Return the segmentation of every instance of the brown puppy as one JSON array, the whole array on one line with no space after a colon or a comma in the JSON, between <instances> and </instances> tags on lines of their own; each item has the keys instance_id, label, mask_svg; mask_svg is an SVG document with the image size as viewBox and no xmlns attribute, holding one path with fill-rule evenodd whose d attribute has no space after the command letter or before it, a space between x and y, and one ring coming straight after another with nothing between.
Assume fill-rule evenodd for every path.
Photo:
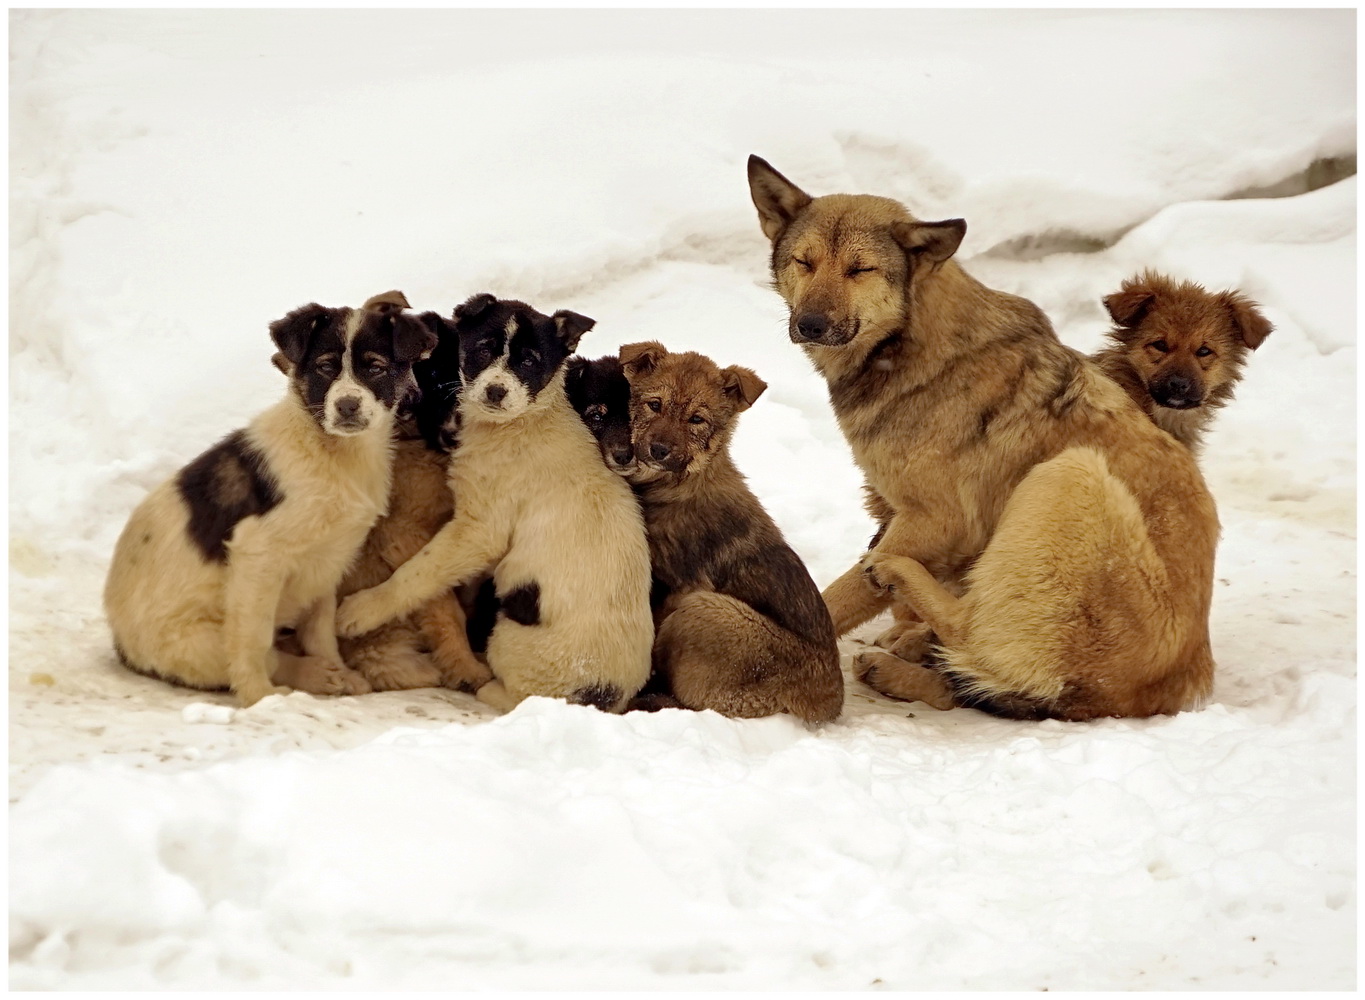
<instances>
[{"instance_id":1,"label":"brown puppy","mask_svg":"<svg viewBox=\"0 0 1365 1000\"><path fill-rule=\"evenodd\" d=\"M1176 712L1207 697L1214 673L1207 629L1218 524L1213 503L1189 450L1158 428L1087 358L1061 344L1040 309L1024 299L987 288L951 260L966 230L964 221L922 222L890 198L842 195L812 198L755 156L748 177L762 228L773 244L771 263L776 288L790 307L790 334L827 380L832 404L877 506L893 513L872 551L824 592L839 635L901 601L925 622L918 637L905 636L900 653L865 653L858 664L865 682L890 696L979 707L1007 717L1083 719ZM942 647L941 669L920 666L930 628Z\"/></svg>"},{"instance_id":2,"label":"brown puppy","mask_svg":"<svg viewBox=\"0 0 1365 1000\"><path fill-rule=\"evenodd\" d=\"M1150 270L1124 281L1119 291L1107 296L1103 302L1117 326L1108 334L1111 344L1090 357L1116 381L1156 424L1196 453L1218 409L1231 400L1249 351L1257 349L1274 329L1250 300L1236 291L1209 293L1202 286L1188 281L1178 282Z\"/></svg>"},{"instance_id":3,"label":"brown puppy","mask_svg":"<svg viewBox=\"0 0 1365 1000\"><path fill-rule=\"evenodd\" d=\"M786 711L810 722L836 719L843 703L843 684L833 626L815 583L733 464L727 449L736 419L767 387L751 370L737 366L721 369L712 360L692 352L671 354L657 341L622 346L619 357L630 385L632 439L638 465L629 477L641 501L650 546L656 631L652 669L683 707L714 710L731 717L759 717Z\"/></svg>"}]
</instances>

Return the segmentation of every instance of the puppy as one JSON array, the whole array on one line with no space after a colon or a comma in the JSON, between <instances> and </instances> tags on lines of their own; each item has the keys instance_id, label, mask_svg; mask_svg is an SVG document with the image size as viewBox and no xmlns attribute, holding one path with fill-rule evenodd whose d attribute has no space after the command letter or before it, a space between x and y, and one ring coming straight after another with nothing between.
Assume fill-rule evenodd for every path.
<instances>
[{"instance_id":1,"label":"puppy","mask_svg":"<svg viewBox=\"0 0 1365 1000\"><path fill-rule=\"evenodd\" d=\"M233 691L244 706L293 687L319 694L362 693L370 689L363 677L346 667L338 649L334 626L337 587L376 519L386 510L390 491L393 409L410 388L412 363L430 353L437 338L421 322L396 310L329 308L314 303L297 309L269 327L290 378L286 398L200 456L150 494L134 511L116 546L103 598L119 658L131 670L194 688ZM296 626L302 657L274 649L274 639L278 626Z\"/></svg>"},{"instance_id":2,"label":"puppy","mask_svg":"<svg viewBox=\"0 0 1365 1000\"><path fill-rule=\"evenodd\" d=\"M832 621L815 584L732 462L728 449L736 418L759 398L767 385L750 370L735 365L722 370L708 358L692 352L671 354L657 341L622 346L619 357L631 390L631 433L638 466L630 477L642 501L654 575L653 601L657 631L653 653L654 672L681 705L737 717L759 717L786 711L808 721L829 721L840 715L844 687Z\"/></svg>"},{"instance_id":3,"label":"puppy","mask_svg":"<svg viewBox=\"0 0 1365 1000\"><path fill-rule=\"evenodd\" d=\"M1103 301L1116 326L1108 335L1111 344L1090 357L1160 426L1196 454L1217 410L1231 400L1249 351L1257 349L1274 329L1250 300L1236 291L1210 293L1194 282L1176 282L1150 270L1124 281L1119 291L1107 296Z\"/></svg>"},{"instance_id":4,"label":"puppy","mask_svg":"<svg viewBox=\"0 0 1365 1000\"><path fill-rule=\"evenodd\" d=\"M618 358L606 356L592 361L577 357L570 358L566 368L566 391L570 403L598 442L602 457L608 468L619 475L628 476L636 470L635 454L631 440L630 411L630 387Z\"/></svg>"},{"instance_id":5,"label":"puppy","mask_svg":"<svg viewBox=\"0 0 1365 1000\"><path fill-rule=\"evenodd\" d=\"M530 695L556 696L618 712L648 678L653 631L649 605L649 555L638 505L625 482L605 468L592 435L570 406L564 388L565 360L594 321L566 310L547 317L523 303L481 293L455 310L454 321L440 336L457 336L460 353L459 442L451 461L450 484L458 501L453 519L385 583L347 598L337 616L342 635L355 636L408 612L443 589L463 583L491 568L500 609L487 646L487 661L496 679L479 689L479 698L505 711Z\"/></svg>"},{"instance_id":6,"label":"puppy","mask_svg":"<svg viewBox=\"0 0 1365 1000\"><path fill-rule=\"evenodd\" d=\"M450 440L445 427L458 400L458 386L447 385L437 373L444 370L450 359L435 356L444 349L439 343L432 357L413 364L417 393L412 413L401 413L397 419L393 479L388 512L374 524L357 559L338 589L338 599L386 581L398 566L417 553L451 517L454 508L448 483L449 453L443 445ZM396 620L367 635L354 639L342 639L339 644L345 663L363 675L375 691L441 686L474 692L493 675L474 655L466 634L466 613L455 592L446 589L406 618ZM406 308L408 303L399 295L399 301L371 299L366 308ZM429 329L440 330L445 321L432 312L420 318ZM453 337L447 350L454 354Z\"/></svg>"}]
</instances>

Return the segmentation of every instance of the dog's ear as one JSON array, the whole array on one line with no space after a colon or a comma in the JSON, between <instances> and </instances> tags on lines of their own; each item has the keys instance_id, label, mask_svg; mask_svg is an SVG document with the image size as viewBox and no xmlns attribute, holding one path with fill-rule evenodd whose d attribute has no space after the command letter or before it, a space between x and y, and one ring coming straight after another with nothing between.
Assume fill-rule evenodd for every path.
<instances>
[{"instance_id":1,"label":"dog's ear","mask_svg":"<svg viewBox=\"0 0 1365 1000\"><path fill-rule=\"evenodd\" d=\"M724 394L736 403L736 412L741 412L752 406L767 388L767 383L751 370L741 366L734 365L722 370L722 386Z\"/></svg>"},{"instance_id":2,"label":"dog's ear","mask_svg":"<svg viewBox=\"0 0 1365 1000\"><path fill-rule=\"evenodd\" d=\"M392 290L372 296L361 307L367 310L383 312L392 311L400 311L411 307L404 294L398 290Z\"/></svg>"},{"instance_id":3,"label":"dog's ear","mask_svg":"<svg viewBox=\"0 0 1365 1000\"><path fill-rule=\"evenodd\" d=\"M620 348L618 356L624 371L628 375L647 374L655 369L660 359L668 355L668 350L656 340L625 345Z\"/></svg>"},{"instance_id":4,"label":"dog's ear","mask_svg":"<svg viewBox=\"0 0 1365 1000\"><path fill-rule=\"evenodd\" d=\"M758 212L762 231L769 240L774 242L802 210L811 203L812 198L778 172L766 161L754 154L748 158L747 171L752 200Z\"/></svg>"},{"instance_id":5,"label":"dog's ear","mask_svg":"<svg viewBox=\"0 0 1365 1000\"><path fill-rule=\"evenodd\" d=\"M1261 313L1254 302L1237 292L1222 292L1218 297L1231 313L1234 326L1237 330L1243 343L1252 350L1257 349L1274 329Z\"/></svg>"},{"instance_id":6,"label":"dog's ear","mask_svg":"<svg viewBox=\"0 0 1365 1000\"><path fill-rule=\"evenodd\" d=\"M317 303L311 303L292 311L282 318L271 323L268 330L273 342L291 365L298 365L306 353L312 337L334 311Z\"/></svg>"},{"instance_id":7,"label":"dog's ear","mask_svg":"<svg viewBox=\"0 0 1365 1000\"><path fill-rule=\"evenodd\" d=\"M271 356L271 364L287 377L292 377L296 366L290 362L281 352L277 352Z\"/></svg>"},{"instance_id":8,"label":"dog's ear","mask_svg":"<svg viewBox=\"0 0 1365 1000\"><path fill-rule=\"evenodd\" d=\"M570 353L574 352L582 336L595 326L596 320L568 310L558 310L552 316L558 335Z\"/></svg>"},{"instance_id":9,"label":"dog's ear","mask_svg":"<svg viewBox=\"0 0 1365 1000\"><path fill-rule=\"evenodd\" d=\"M453 318L457 323L466 320L473 320L482 314L498 300L492 293L479 293L472 296L462 304L456 307L453 312Z\"/></svg>"},{"instance_id":10,"label":"dog's ear","mask_svg":"<svg viewBox=\"0 0 1365 1000\"><path fill-rule=\"evenodd\" d=\"M587 359L577 356L573 356L567 359L565 371L565 390L571 405L576 410L581 412L588 365Z\"/></svg>"},{"instance_id":11,"label":"dog's ear","mask_svg":"<svg viewBox=\"0 0 1365 1000\"><path fill-rule=\"evenodd\" d=\"M952 257L959 247L965 235L967 227L965 220L959 218L936 222L904 221L893 223L891 229L893 238L907 251L935 262L943 262Z\"/></svg>"},{"instance_id":12,"label":"dog's ear","mask_svg":"<svg viewBox=\"0 0 1365 1000\"><path fill-rule=\"evenodd\" d=\"M385 317L392 325L392 340L395 360L405 363L428 359L438 343L438 329L430 324L426 317L432 317L440 321L435 313L427 313L420 316L404 315L396 311L385 313Z\"/></svg>"},{"instance_id":13,"label":"dog's ear","mask_svg":"<svg viewBox=\"0 0 1365 1000\"><path fill-rule=\"evenodd\" d=\"M1148 275L1144 272L1143 276L1126 279L1122 284L1119 291L1105 297L1103 302L1112 319L1118 326L1129 329L1137 328L1155 301L1156 294Z\"/></svg>"}]
</instances>

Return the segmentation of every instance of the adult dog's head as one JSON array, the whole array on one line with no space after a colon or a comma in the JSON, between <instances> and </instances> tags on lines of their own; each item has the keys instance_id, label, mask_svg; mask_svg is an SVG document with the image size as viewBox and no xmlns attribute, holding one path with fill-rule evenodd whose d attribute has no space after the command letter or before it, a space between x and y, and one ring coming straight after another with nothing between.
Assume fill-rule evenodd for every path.
<instances>
[{"instance_id":1,"label":"adult dog's head","mask_svg":"<svg viewBox=\"0 0 1365 1000\"><path fill-rule=\"evenodd\" d=\"M631 389L618 358L606 356L595 360L575 357L568 360L565 384L569 401L597 440L606 466L619 475L627 476L636 470L636 460L631 438L630 407Z\"/></svg>"},{"instance_id":2,"label":"adult dog's head","mask_svg":"<svg viewBox=\"0 0 1365 1000\"><path fill-rule=\"evenodd\" d=\"M502 422L514 419L530 409L547 389L558 384L555 380L583 334L594 326L595 320L563 309L547 317L521 301L500 299L488 293L480 293L454 309L453 320L459 343L462 390L460 409L464 420Z\"/></svg>"},{"instance_id":3,"label":"adult dog's head","mask_svg":"<svg viewBox=\"0 0 1365 1000\"><path fill-rule=\"evenodd\" d=\"M333 308L311 303L270 324L270 334L279 352L272 360L290 379L291 389L326 433L348 437L385 426L396 409L414 394L413 364L431 353L436 344L436 335L423 319L402 312L408 303L400 291L374 296L361 308Z\"/></svg>"},{"instance_id":4,"label":"adult dog's head","mask_svg":"<svg viewBox=\"0 0 1365 1000\"><path fill-rule=\"evenodd\" d=\"M1153 271L1125 280L1120 289L1103 300L1116 326L1109 334L1158 406L1185 411L1212 404L1217 405L1229 399L1239 378L1248 352L1259 347L1273 328L1248 298L1231 290L1212 294L1193 282L1176 282Z\"/></svg>"},{"instance_id":5,"label":"adult dog's head","mask_svg":"<svg viewBox=\"0 0 1365 1000\"><path fill-rule=\"evenodd\" d=\"M754 403L766 388L766 383L749 369L734 365L723 369L710 359L694 352L670 353L661 343L651 341L622 346L619 357L631 390L631 435L639 467L631 481L646 482L669 475L678 479L699 474L714 455L724 451L732 434L735 418Z\"/></svg>"},{"instance_id":6,"label":"adult dog's head","mask_svg":"<svg viewBox=\"0 0 1365 1000\"><path fill-rule=\"evenodd\" d=\"M750 189L763 232L772 243L771 267L775 286L789 307L789 334L792 341L803 346L836 347L856 342L880 339L908 322L912 286L954 255L967 228L961 218L929 223L915 219L903 205L891 199L862 195L834 195L812 198L759 157L751 156L747 164Z\"/></svg>"}]
</instances>

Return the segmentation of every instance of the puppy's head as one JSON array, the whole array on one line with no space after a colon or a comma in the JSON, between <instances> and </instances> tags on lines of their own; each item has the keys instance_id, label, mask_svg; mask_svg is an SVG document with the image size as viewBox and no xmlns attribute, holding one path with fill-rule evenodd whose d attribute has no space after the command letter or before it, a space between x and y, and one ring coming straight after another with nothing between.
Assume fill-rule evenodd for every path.
<instances>
[{"instance_id":1,"label":"puppy's head","mask_svg":"<svg viewBox=\"0 0 1365 1000\"><path fill-rule=\"evenodd\" d=\"M432 449L446 451L453 449L458 437L460 391L460 347L459 334L454 323L433 312L425 312L419 319L436 334L436 345L428 357L415 363L412 368L419 394L413 411L417 428L427 445Z\"/></svg>"},{"instance_id":2,"label":"puppy's head","mask_svg":"<svg viewBox=\"0 0 1365 1000\"><path fill-rule=\"evenodd\" d=\"M402 306L390 299L377 308L328 308L315 303L303 306L270 325L270 334L279 352L273 362L290 377L290 386L326 433L348 437L381 426L386 429L396 408L413 392L412 364L431 353L437 337L420 319L402 313Z\"/></svg>"},{"instance_id":3,"label":"puppy's head","mask_svg":"<svg viewBox=\"0 0 1365 1000\"><path fill-rule=\"evenodd\" d=\"M750 370L736 365L722 369L710 359L694 352L671 353L655 341L622 346L619 357L631 391L631 429L633 446L640 468L636 477L640 482L665 476L681 478L700 474L712 457L726 449L737 416L759 399L767 384Z\"/></svg>"},{"instance_id":4,"label":"puppy's head","mask_svg":"<svg viewBox=\"0 0 1365 1000\"><path fill-rule=\"evenodd\" d=\"M967 230L961 218L928 223L917 219L901 204L889 198L839 194L813 198L755 155L747 163L750 188L762 230L772 244L771 267L775 288L789 306L789 336L793 342L806 347L839 347L850 344L872 342L905 325L909 317L912 284L931 275L955 253Z\"/></svg>"},{"instance_id":5,"label":"puppy's head","mask_svg":"<svg viewBox=\"0 0 1365 1000\"><path fill-rule=\"evenodd\" d=\"M556 385L556 378L583 334L594 326L595 320L563 309L547 317L521 301L499 299L487 292L474 296L455 309L453 318L459 341L462 394L460 407L463 419L501 422L514 419L536 404L542 393Z\"/></svg>"},{"instance_id":6,"label":"puppy's head","mask_svg":"<svg viewBox=\"0 0 1365 1000\"><path fill-rule=\"evenodd\" d=\"M1209 293L1193 282L1176 282L1153 271L1125 280L1120 289L1103 300L1116 325L1109 336L1121 348L1153 399L1160 406L1181 410L1225 402L1232 394L1248 352L1259 347L1273 329L1252 302L1237 292Z\"/></svg>"},{"instance_id":7,"label":"puppy's head","mask_svg":"<svg viewBox=\"0 0 1365 1000\"><path fill-rule=\"evenodd\" d=\"M618 358L608 356L592 361L576 357L569 359L566 370L565 385L569 401L597 440L607 467L619 475L627 476L636 470L636 461L631 438L630 405L630 386Z\"/></svg>"}]
</instances>

